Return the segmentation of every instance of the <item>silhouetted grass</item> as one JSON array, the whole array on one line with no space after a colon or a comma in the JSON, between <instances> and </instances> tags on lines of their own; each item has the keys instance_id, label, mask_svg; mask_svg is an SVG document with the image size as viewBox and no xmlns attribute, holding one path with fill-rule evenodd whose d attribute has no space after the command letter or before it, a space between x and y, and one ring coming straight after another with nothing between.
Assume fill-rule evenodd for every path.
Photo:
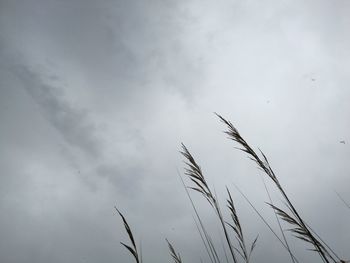
<instances>
[{"instance_id":1,"label":"silhouetted grass","mask_svg":"<svg viewBox=\"0 0 350 263\"><path fill-rule=\"evenodd\" d=\"M208 257L208 260L212 263L219 263L224 261L218 255L217 249L204 224L191 197L189 190L199 193L209 204L214 211L220 224L222 232L225 236L223 247L225 254L225 261L234 263L243 262L247 263L251 262L251 256L257 244L258 236L247 246L241 223L231 193L227 187L227 206L230 216L230 220L225 220L217 198L209 186L206 180L201 168L192 155L186 146L182 144L182 151L180 152L185 159L184 173L190 181L192 185L186 186L180 175L180 177L195 214L194 220L200 237ZM291 250L284 232L281 226L280 220L286 222L290 227L289 232L298 239L312 246L311 250L318 254L322 262L328 263L332 262L337 263L343 263L347 261L341 259L327 243L307 224L298 211L283 188L273 170L265 154L259 149L258 153L249 145L232 123L228 121L220 115L215 113L221 122L225 124L226 130L224 132L228 138L238 144L236 148L248 154L248 156L264 173L274 184L280 193L284 201L285 207L278 207L274 203L264 181L263 181L269 200L268 207L270 207L275 214L282 238L277 233L254 206L243 192L236 186L237 191L241 194L255 212L277 239L285 250L288 252L293 263L300 263ZM138 252L132 232L125 218L120 211L116 208L117 211L121 217L132 246L121 243L132 255L137 263L143 262ZM176 252L173 245L166 238L171 257L175 263L183 263L180 254ZM225 245L229 250L230 258L226 255ZM338 193L339 198L348 206L348 205Z\"/></svg>"},{"instance_id":2,"label":"silhouetted grass","mask_svg":"<svg viewBox=\"0 0 350 263\"><path fill-rule=\"evenodd\" d=\"M115 207L116 210L122 219L123 223L124 223L124 227L127 233L132 244L132 247L122 242L121 243L132 255L137 263L141 263L142 261L142 260L139 256L139 255L131 229L125 218L121 212Z\"/></svg>"},{"instance_id":3,"label":"silhouetted grass","mask_svg":"<svg viewBox=\"0 0 350 263\"><path fill-rule=\"evenodd\" d=\"M170 254L174 261L174 263L182 263L181 259L180 254L177 254L174 248L170 242L166 239L166 241L168 245L170 252Z\"/></svg>"}]
</instances>

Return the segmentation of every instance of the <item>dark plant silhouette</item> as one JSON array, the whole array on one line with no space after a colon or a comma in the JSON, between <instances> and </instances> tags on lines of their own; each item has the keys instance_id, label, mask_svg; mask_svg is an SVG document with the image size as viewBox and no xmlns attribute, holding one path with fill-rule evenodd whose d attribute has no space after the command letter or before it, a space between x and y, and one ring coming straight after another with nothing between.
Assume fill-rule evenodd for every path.
<instances>
[{"instance_id":1,"label":"dark plant silhouette","mask_svg":"<svg viewBox=\"0 0 350 263\"><path fill-rule=\"evenodd\" d=\"M141 263L142 261L139 256L135 241L131 230L125 218L121 212L115 207L116 210L122 219L126 231L132 244L132 247L122 242L121 243L133 256L136 262L137 263Z\"/></svg>"},{"instance_id":2,"label":"dark plant silhouette","mask_svg":"<svg viewBox=\"0 0 350 263\"><path fill-rule=\"evenodd\" d=\"M209 186L204 176L201 168L185 145L181 144L182 149L180 152L185 159L185 174L192 184L187 186L180 175L180 178L193 209L195 215L194 220L196 227L210 262L213 263L221 263L222 261L217 250L217 246L209 234L204 224L192 199L189 191L193 191L201 194L209 204L216 214L224 236L225 244L222 244L226 262L238 263L242 260L246 263L251 262L251 255L257 243L258 236L247 246L241 223L230 191L227 187L227 206L230 217L230 220L225 220L216 196ZM350 262L341 259L327 243L307 224L291 201L274 172L265 154L259 149L258 153L254 150L240 134L230 121L228 121L220 115L215 113L222 123L224 123L227 129L224 133L233 141L239 145L238 149L248 154L248 156L258 167L276 186L284 201L285 207L279 207L275 205L263 179L263 181L269 200L268 207L273 208L282 237L281 238L255 207L245 194L236 186L237 191L240 193L263 222L274 235L283 247L288 252L293 263L300 263L291 250L281 225L280 220L285 222L292 227L289 230L296 238L305 242L312 246L311 250L317 252L323 263L341 263ZM142 263L142 257L140 257L132 232L125 218L119 210L115 208L122 219L126 231L132 246L121 243L132 255L137 263ZM179 253L177 253L173 245L166 239L172 260L176 263L183 263ZM229 253L230 257L227 256L225 247L229 249ZM339 198L347 205L347 204L338 193ZM233 236L235 242L231 241Z\"/></svg>"}]
</instances>

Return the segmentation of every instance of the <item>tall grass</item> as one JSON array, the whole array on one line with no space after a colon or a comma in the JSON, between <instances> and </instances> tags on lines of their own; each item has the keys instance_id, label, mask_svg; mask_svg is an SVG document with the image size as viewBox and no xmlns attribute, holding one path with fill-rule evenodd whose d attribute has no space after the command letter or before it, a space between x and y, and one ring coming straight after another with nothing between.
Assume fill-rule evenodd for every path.
<instances>
[{"instance_id":1,"label":"tall grass","mask_svg":"<svg viewBox=\"0 0 350 263\"><path fill-rule=\"evenodd\" d=\"M227 221L224 217L217 197L208 184L201 168L186 146L182 143L180 152L184 159L184 174L189 180L190 184L187 186L181 176L180 177L187 195L194 211L195 215L194 219L197 231L207 254L208 259L211 263L230 262L235 263L242 262L246 263L253 262L252 255L254 249L258 244L258 236L253 240L248 243L243 232L241 219L240 221L230 190L226 187L227 195L226 204L230 217ZM231 122L227 120L219 114L215 113L219 120L224 124L226 129L224 132L228 137L232 141L236 144L235 148L246 153L251 160L255 163L268 179L272 181L284 201L284 207L280 207L275 205L263 178L264 186L269 199L268 207L270 207L275 215L278 223L278 231L274 230L261 214L240 189L237 186L236 189L244 198L255 212L277 239L290 256L291 263L299 263L299 261L290 247L287 241L286 234L281 225L281 220L290 226L289 232L296 238L307 245L311 246L311 250L319 256L320 262L329 263L340 263L349 262L340 258L328 244L306 223L279 181L271 166L267 157L261 150L255 151L241 135ZM224 238L224 243L222 246L225 256L223 260L219 255L217 245L214 243L205 226L190 195L190 191L199 193L207 202L216 215ZM121 243L131 254L137 263L143 262L139 254L131 229L122 213L116 208L118 213L122 219L131 244L131 246ZM172 260L176 263L181 263L183 262L179 254L171 243L166 239ZM338 195L347 206L348 204ZM228 248L228 256L225 247ZM277 232L279 231L282 237Z\"/></svg>"}]
</instances>

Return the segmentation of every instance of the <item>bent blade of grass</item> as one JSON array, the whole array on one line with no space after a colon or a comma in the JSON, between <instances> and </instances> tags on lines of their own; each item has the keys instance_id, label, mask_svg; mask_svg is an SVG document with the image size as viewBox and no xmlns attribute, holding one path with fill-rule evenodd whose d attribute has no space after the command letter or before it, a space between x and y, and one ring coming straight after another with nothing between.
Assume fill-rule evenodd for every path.
<instances>
[{"instance_id":1,"label":"bent blade of grass","mask_svg":"<svg viewBox=\"0 0 350 263\"><path fill-rule=\"evenodd\" d=\"M167 238L166 241L168 245L170 252L170 254L173 259L175 263L182 263L181 257L179 253L177 254L173 246L168 240Z\"/></svg>"},{"instance_id":2,"label":"bent blade of grass","mask_svg":"<svg viewBox=\"0 0 350 263\"><path fill-rule=\"evenodd\" d=\"M252 243L249 251L248 258L249 261L251 256L251 255L253 251L256 246L256 244L259 236L258 234Z\"/></svg>"},{"instance_id":3,"label":"bent blade of grass","mask_svg":"<svg viewBox=\"0 0 350 263\"><path fill-rule=\"evenodd\" d=\"M120 242L133 256L136 262L136 263L140 263L142 262L139 258L138 252L137 249L133 235L131 229L124 216L117 208L116 206L115 208L116 210L122 219L123 223L124 223L124 227L127 233L132 244L132 247L122 242Z\"/></svg>"},{"instance_id":4,"label":"bent blade of grass","mask_svg":"<svg viewBox=\"0 0 350 263\"><path fill-rule=\"evenodd\" d=\"M350 208L350 204L346 201L345 200L336 190L335 192L338 197L344 204L349 210Z\"/></svg>"}]
</instances>

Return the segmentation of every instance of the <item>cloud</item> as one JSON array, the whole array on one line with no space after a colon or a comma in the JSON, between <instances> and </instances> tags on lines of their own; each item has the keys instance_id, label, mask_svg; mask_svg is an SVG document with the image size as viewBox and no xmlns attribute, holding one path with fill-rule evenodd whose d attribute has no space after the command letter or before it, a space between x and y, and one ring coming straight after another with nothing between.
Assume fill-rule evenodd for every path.
<instances>
[{"instance_id":1,"label":"cloud","mask_svg":"<svg viewBox=\"0 0 350 263\"><path fill-rule=\"evenodd\" d=\"M253 163L233 149L234 145L221 132L223 128L212 112L218 112L232 121L252 146L261 148L268 157L281 182L301 213L320 234L342 253L347 251L347 217L341 203L332 192L334 187L348 201L347 192L350 148L338 141L348 141L349 127L349 35L347 31L349 4L345 1L269 1L265 3L253 1L108 1L7 0L0 3L0 135L0 179L0 208L4 216L0 216L0 235L9 237L0 244L0 258L7 262L128 262L130 254L117 244L127 239L121 222L112 209L117 204L126 215L137 239L142 241L145 260L161 263L170 259L163 238L168 237L183 255L184 261L197 262L199 254L205 257L192 217L192 211L175 171L183 166L179 152L181 140L189 148L202 168L208 181L215 188L224 208L226 184L233 189L231 182L238 184L271 223L276 221L266 206L266 193ZM261 262L288 261L288 254L276 249L279 244L237 193L232 192L249 241L260 232L260 241L254 255ZM198 208L216 243L220 244L215 216L199 196L194 195ZM305 251L305 246L289 238L301 261L318 262L317 256ZM327 216L323 213L325 205L329 208ZM277 201L281 197L271 190Z\"/></svg>"},{"instance_id":2,"label":"cloud","mask_svg":"<svg viewBox=\"0 0 350 263\"><path fill-rule=\"evenodd\" d=\"M60 133L67 144L71 146L79 149L85 154L92 157L98 158L100 154L100 143L95 133L96 129L93 123L89 120L88 113L82 110L75 108L64 100L61 88L54 85L47 80L43 80L43 77L24 66L22 66L13 70L21 80L23 86L35 102L39 104L42 110L42 113L46 118L56 129Z\"/></svg>"}]
</instances>

